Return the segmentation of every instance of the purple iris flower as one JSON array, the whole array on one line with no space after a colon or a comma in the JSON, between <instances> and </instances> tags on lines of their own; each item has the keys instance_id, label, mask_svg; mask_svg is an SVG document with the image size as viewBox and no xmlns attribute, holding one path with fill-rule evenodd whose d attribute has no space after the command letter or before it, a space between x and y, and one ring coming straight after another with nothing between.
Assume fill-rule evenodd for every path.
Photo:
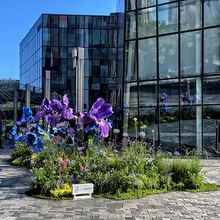
<instances>
[{"instance_id":1,"label":"purple iris flower","mask_svg":"<svg viewBox=\"0 0 220 220\"><path fill-rule=\"evenodd\" d=\"M180 95L180 96L183 102L189 101L188 100L188 94L189 93L185 92Z\"/></svg>"},{"instance_id":2,"label":"purple iris flower","mask_svg":"<svg viewBox=\"0 0 220 220\"><path fill-rule=\"evenodd\" d=\"M82 123L86 124L87 126L85 130L87 132L91 129L96 125L97 127L100 131L99 135L102 137L108 137L108 133L111 128L111 125L106 121L104 119L112 115L113 113L112 109L112 105L108 103L105 103L104 99L103 98L99 98L92 106L91 110L88 112L84 113L80 113Z\"/></svg>"},{"instance_id":3,"label":"purple iris flower","mask_svg":"<svg viewBox=\"0 0 220 220\"><path fill-rule=\"evenodd\" d=\"M162 102L166 102L168 97L166 94L167 93L162 93L160 97L160 101Z\"/></svg>"},{"instance_id":4,"label":"purple iris flower","mask_svg":"<svg viewBox=\"0 0 220 220\"><path fill-rule=\"evenodd\" d=\"M68 96L67 98L67 94L65 94L62 100L58 100L54 99L51 101L49 99L45 98L42 102L40 111L34 116L35 121L39 121L41 119L45 116L47 123L51 125L52 127L56 127L60 122L72 120L76 119L76 117L73 113L73 109L68 107L69 103Z\"/></svg>"}]
</instances>

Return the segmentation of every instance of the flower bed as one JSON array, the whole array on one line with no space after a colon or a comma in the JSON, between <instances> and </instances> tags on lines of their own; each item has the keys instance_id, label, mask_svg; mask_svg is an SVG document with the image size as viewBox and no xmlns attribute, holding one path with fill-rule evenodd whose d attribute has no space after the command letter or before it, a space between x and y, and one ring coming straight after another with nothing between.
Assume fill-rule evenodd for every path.
<instances>
[{"instance_id":1,"label":"flower bed","mask_svg":"<svg viewBox=\"0 0 220 220\"><path fill-rule=\"evenodd\" d=\"M22 119L17 123L12 131L12 135L15 141L16 145L11 155L13 160L13 164L29 167L33 175L31 186L31 194L40 196L39 195L56 198L61 197L71 197L71 184L94 183L94 195L117 199L139 198L151 194L166 192L175 189L202 190L210 188L212 190L218 187L214 184L205 184L201 172L201 167L199 157L195 155L191 156L184 160L177 156L170 158L161 152L154 152L151 144L144 142L144 135L140 132L141 141L136 140L131 140L126 134L120 144L107 138L112 125L105 119L113 113L110 105L100 98L93 105L90 111L86 113L76 113L68 107L68 99L65 95L62 100L44 100L41 105L41 109L33 118L30 110L24 108ZM43 131L40 120L44 117L46 118L49 128L47 132ZM80 123L76 123L77 119L81 119Z\"/></svg>"}]
</instances>

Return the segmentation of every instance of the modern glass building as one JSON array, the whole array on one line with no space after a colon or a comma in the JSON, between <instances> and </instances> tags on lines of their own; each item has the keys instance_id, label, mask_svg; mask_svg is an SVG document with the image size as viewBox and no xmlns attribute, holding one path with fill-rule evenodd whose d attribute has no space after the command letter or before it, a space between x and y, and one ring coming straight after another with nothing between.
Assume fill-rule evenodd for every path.
<instances>
[{"instance_id":1,"label":"modern glass building","mask_svg":"<svg viewBox=\"0 0 220 220\"><path fill-rule=\"evenodd\" d=\"M219 131L220 115L220 0L214 0L125 0L125 34L124 57L125 62L124 67L124 118L123 123L124 131L135 136L134 118L137 118L139 131L141 130L145 131L148 139L153 139L164 148L169 147L174 149L183 146L200 149L205 148L210 150L211 148L220 149L220 135Z\"/></svg>"},{"instance_id":2,"label":"modern glass building","mask_svg":"<svg viewBox=\"0 0 220 220\"><path fill-rule=\"evenodd\" d=\"M123 16L119 13L114 13L109 16L64 15L42 14L20 44L20 84L23 85L27 83L31 84L31 89L40 94L40 103L44 93L45 72L49 70L51 78L50 85L50 98L58 98L67 93L71 107L75 107L76 95L76 70L73 66L72 50L79 47L84 48L84 109L87 110L95 102L97 98L102 97L113 105L115 112L121 106L123 66Z\"/></svg>"}]
</instances>

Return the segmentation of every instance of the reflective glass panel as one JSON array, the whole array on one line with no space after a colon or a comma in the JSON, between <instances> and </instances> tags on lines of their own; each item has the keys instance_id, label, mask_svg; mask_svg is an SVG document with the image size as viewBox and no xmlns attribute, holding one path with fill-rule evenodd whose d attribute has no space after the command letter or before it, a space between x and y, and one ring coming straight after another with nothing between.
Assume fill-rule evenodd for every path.
<instances>
[{"instance_id":1,"label":"reflective glass panel","mask_svg":"<svg viewBox=\"0 0 220 220\"><path fill-rule=\"evenodd\" d=\"M92 19L92 16L85 16L85 28L92 28L93 24L92 21L93 23Z\"/></svg>"},{"instance_id":2,"label":"reflective glass panel","mask_svg":"<svg viewBox=\"0 0 220 220\"><path fill-rule=\"evenodd\" d=\"M130 12L126 13L126 39L132 39L136 37L136 25L135 16L135 12Z\"/></svg>"},{"instance_id":3,"label":"reflective glass panel","mask_svg":"<svg viewBox=\"0 0 220 220\"><path fill-rule=\"evenodd\" d=\"M198 141L197 139L197 135L200 136L201 132L201 127L202 123L201 122L201 117L199 113L197 116L197 112L196 108L201 109L201 106L193 106L192 108L188 109L186 109L182 107L180 113L180 126L181 142L184 146L190 150L191 150L197 146L197 142L199 142L201 145L202 136ZM202 112L200 111L199 111L200 113ZM201 146L202 145L198 146L201 147ZM197 122L198 120L198 124Z\"/></svg>"},{"instance_id":4,"label":"reflective glass panel","mask_svg":"<svg viewBox=\"0 0 220 220\"><path fill-rule=\"evenodd\" d=\"M181 123L180 121L181 128L180 133L181 131L181 143L185 145L186 147L191 149L195 147L198 149L201 148L202 144L202 108L200 104L201 104L201 78L197 77L199 78L190 78L182 80L181 81L181 85L180 100L181 104L180 111L180 117Z\"/></svg>"},{"instance_id":5,"label":"reflective glass panel","mask_svg":"<svg viewBox=\"0 0 220 220\"><path fill-rule=\"evenodd\" d=\"M132 139L135 138L136 138L137 132L135 125L135 123L134 118L138 118L137 115L138 117L138 112L137 108L126 108L124 112L123 127L123 133L125 133L129 135Z\"/></svg>"},{"instance_id":6,"label":"reflective glass panel","mask_svg":"<svg viewBox=\"0 0 220 220\"><path fill-rule=\"evenodd\" d=\"M68 29L68 46L76 46L75 41L75 35L76 37L75 29Z\"/></svg>"},{"instance_id":7,"label":"reflective glass panel","mask_svg":"<svg viewBox=\"0 0 220 220\"><path fill-rule=\"evenodd\" d=\"M59 45L62 46L67 46L67 29L66 28L64 29L65 28L60 28L59 31Z\"/></svg>"},{"instance_id":8,"label":"reflective glass panel","mask_svg":"<svg viewBox=\"0 0 220 220\"><path fill-rule=\"evenodd\" d=\"M100 30L94 29L93 32L93 46L100 46Z\"/></svg>"},{"instance_id":9,"label":"reflective glass panel","mask_svg":"<svg viewBox=\"0 0 220 220\"><path fill-rule=\"evenodd\" d=\"M181 30L187 30L191 29L200 28L201 26L202 19L201 14L202 16L201 1L199 0L188 0L184 1L181 1L180 10L180 20Z\"/></svg>"},{"instance_id":10,"label":"reflective glass panel","mask_svg":"<svg viewBox=\"0 0 220 220\"><path fill-rule=\"evenodd\" d=\"M59 23L60 21L59 27L62 28L66 28L67 26L67 16L60 16L60 20Z\"/></svg>"},{"instance_id":11,"label":"reflective glass panel","mask_svg":"<svg viewBox=\"0 0 220 220\"><path fill-rule=\"evenodd\" d=\"M126 43L125 48L125 81L136 80L137 78L137 61L136 50L136 46L135 41L130 41Z\"/></svg>"},{"instance_id":12,"label":"reflective glass panel","mask_svg":"<svg viewBox=\"0 0 220 220\"><path fill-rule=\"evenodd\" d=\"M203 88L203 103L206 104L219 104L220 102L220 77L218 76L214 77L204 77Z\"/></svg>"},{"instance_id":13,"label":"reflective glass panel","mask_svg":"<svg viewBox=\"0 0 220 220\"><path fill-rule=\"evenodd\" d=\"M204 30L204 74L219 74L220 70L220 28L212 28L214 29L210 29Z\"/></svg>"},{"instance_id":14,"label":"reflective glass panel","mask_svg":"<svg viewBox=\"0 0 220 220\"><path fill-rule=\"evenodd\" d=\"M195 31L197 32L192 32L182 33L180 37L181 39L181 53L180 51L181 57L181 76L190 76L200 75L201 73L201 32L199 31Z\"/></svg>"},{"instance_id":15,"label":"reflective glass panel","mask_svg":"<svg viewBox=\"0 0 220 220\"><path fill-rule=\"evenodd\" d=\"M43 27L50 27L50 15L43 15Z\"/></svg>"},{"instance_id":16,"label":"reflective glass panel","mask_svg":"<svg viewBox=\"0 0 220 220\"><path fill-rule=\"evenodd\" d=\"M136 0L129 0L125 1L126 3L126 11L134 10L136 8L135 3L136 5Z\"/></svg>"},{"instance_id":17,"label":"reflective glass panel","mask_svg":"<svg viewBox=\"0 0 220 220\"><path fill-rule=\"evenodd\" d=\"M101 30L101 43L102 47L108 47L109 45L109 39L108 30Z\"/></svg>"},{"instance_id":18,"label":"reflective glass panel","mask_svg":"<svg viewBox=\"0 0 220 220\"><path fill-rule=\"evenodd\" d=\"M92 29L85 29L85 36L84 34L85 40L85 47L89 47L92 46L93 42L93 36Z\"/></svg>"},{"instance_id":19,"label":"reflective glass panel","mask_svg":"<svg viewBox=\"0 0 220 220\"><path fill-rule=\"evenodd\" d=\"M100 17L93 17L93 28L100 28Z\"/></svg>"},{"instance_id":20,"label":"reflective glass panel","mask_svg":"<svg viewBox=\"0 0 220 220\"><path fill-rule=\"evenodd\" d=\"M74 28L75 27L76 17L74 16L68 16L68 27L70 28Z\"/></svg>"},{"instance_id":21,"label":"reflective glass panel","mask_svg":"<svg viewBox=\"0 0 220 220\"><path fill-rule=\"evenodd\" d=\"M138 107L138 101L137 97L138 99L137 83L126 83L124 86L124 107L128 108L129 107Z\"/></svg>"},{"instance_id":22,"label":"reflective glass panel","mask_svg":"<svg viewBox=\"0 0 220 220\"><path fill-rule=\"evenodd\" d=\"M50 29L48 28L43 28L43 45L44 45L47 46L45 45L49 46L50 44Z\"/></svg>"},{"instance_id":23,"label":"reflective glass panel","mask_svg":"<svg viewBox=\"0 0 220 220\"><path fill-rule=\"evenodd\" d=\"M142 131L145 131L146 135L147 142L152 141L154 139L155 141L158 140L158 111L156 111L156 108L140 108L139 111L139 120L141 123L142 124L148 126Z\"/></svg>"},{"instance_id":24,"label":"reflective glass panel","mask_svg":"<svg viewBox=\"0 0 220 220\"><path fill-rule=\"evenodd\" d=\"M76 46L83 47L84 45L84 29L76 29Z\"/></svg>"},{"instance_id":25,"label":"reflective glass panel","mask_svg":"<svg viewBox=\"0 0 220 220\"><path fill-rule=\"evenodd\" d=\"M158 9L158 22L159 34L169 33L178 31L178 4L176 3L171 3L173 4L168 4L159 6Z\"/></svg>"},{"instance_id":26,"label":"reflective glass panel","mask_svg":"<svg viewBox=\"0 0 220 220\"><path fill-rule=\"evenodd\" d=\"M180 98L180 103L183 107L185 109L190 109L195 105L200 105L202 102L202 81L200 77L195 77L197 78L191 78L181 79L181 83Z\"/></svg>"},{"instance_id":27,"label":"reflective glass panel","mask_svg":"<svg viewBox=\"0 0 220 220\"><path fill-rule=\"evenodd\" d=\"M204 3L204 26L208 26L219 25L220 23L220 1L218 0L206 0L208 1L203 1Z\"/></svg>"},{"instance_id":28,"label":"reflective glass panel","mask_svg":"<svg viewBox=\"0 0 220 220\"><path fill-rule=\"evenodd\" d=\"M99 18L101 21L101 28L106 29L108 29L109 18L107 17L101 17Z\"/></svg>"},{"instance_id":29,"label":"reflective glass panel","mask_svg":"<svg viewBox=\"0 0 220 220\"><path fill-rule=\"evenodd\" d=\"M156 106L157 104L157 82L155 81L150 81L146 82L143 82L139 83L139 105L140 107L147 106Z\"/></svg>"},{"instance_id":30,"label":"reflective glass panel","mask_svg":"<svg viewBox=\"0 0 220 220\"><path fill-rule=\"evenodd\" d=\"M109 46L112 47L117 47L117 30L109 30Z\"/></svg>"},{"instance_id":31,"label":"reflective glass panel","mask_svg":"<svg viewBox=\"0 0 220 220\"><path fill-rule=\"evenodd\" d=\"M178 150L179 142L179 108L177 107L169 107L167 112L164 112L164 108L162 106L160 109L159 107L160 117L160 127L159 125L160 131L160 143L163 150L171 151L173 153L176 151L174 150Z\"/></svg>"},{"instance_id":32,"label":"reflective glass panel","mask_svg":"<svg viewBox=\"0 0 220 220\"><path fill-rule=\"evenodd\" d=\"M146 9L138 10L137 20L138 32L138 37L142 37L153 36L156 34L156 8L154 7Z\"/></svg>"},{"instance_id":33,"label":"reflective glass panel","mask_svg":"<svg viewBox=\"0 0 220 220\"><path fill-rule=\"evenodd\" d=\"M178 36L176 35L168 35L170 36L159 37L159 75L160 79L178 77Z\"/></svg>"},{"instance_id":34,"label":"reflective glass panel","mask_svg":"<svg viewBox=\"0 0 220 220\"><path fill-rule=\"evenodd\" d=\"M139 76L139 80L155 79L157 75L156 65L157 63L156 42L156 38L148 38L150 39L139 40L138 45L138 54L139 60L138 58L139 63L138 64Z\"/></svg>"},{"instance_id":35,"label":"reflective glass panel","mask_svg":"<svg viewBox=\"0 0 220 220\"><path fill-rule=\"evenodd\" d=\"M161 107L164 107L164 112L168 111L169 107L170 106L175 105L179 105L179 83L177 79L175 80L161 80L159 83L159 93L158 97L159 101Z\"/></svg>"},{"instance_id":36,"label":"reflective glass panel","mask_svg":"<svg viewBox=\"0 0 220 220\"><path fill-rule=\"evenodd\" d=\"M53 28L49 29L51 30L51 40L50 38L51 42L51 46L58 46L59 34L59 29L57 28Z\"/></svg>"},{"instance_id":37,"label":"reflective glass panel","mask_svg":"<svg viewBox=\"0 0 220 220\"><path fill-rule=\"evenodd\" d=\"M137 8L140 8L149 7L156 4L156 0L137 0Z\"/></svg>"},{"instance_id":38,"label":"reflective glass panel","mask_svg":"<svg viewBox=\"0 0 220 220\"><path fill-rule=\"evenodd\" d=\"M84 16L77 16L76 19L76 27L79 28L84 28L85 23L84 22Z\"/></svg>"},{"instance_id":39,"label":"reflective glass panel","mask_svg":"<svg viewBox=\"0 0 220 220\"><path fill-rule=\"evenodd\" d=\"M59 16L52 15L51 18L51 27L59 27Z\"/></svg>"},{"instance_id":40,"label":"reflective glass panel","mask_svg":"<svg viewBox=\"0 0 220 220\"><path fill-rule=\"evenodd\" d=\"M211 149L209 148L217 149L217 147L219 147L220 137L220 136L216 136L217 132L220 132L220 106L218 105L209 105L203 107L203 145L204 145L206 149ZM218 145L217 145L216 141L218 138Z\"/></svg>"}]
</instances>

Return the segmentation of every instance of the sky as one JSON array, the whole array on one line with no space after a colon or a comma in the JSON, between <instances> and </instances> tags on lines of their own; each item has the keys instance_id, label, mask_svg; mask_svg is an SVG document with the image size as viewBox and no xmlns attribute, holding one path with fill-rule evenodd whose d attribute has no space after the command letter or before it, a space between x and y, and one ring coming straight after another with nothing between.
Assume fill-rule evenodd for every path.
<instances>
[{"instance_id":1,"label":"sky","mask_svg":"<svg viewBox=\"0 0 220 220\"><path fill-rule=\"evenodd\" d=\"M116 0L0 0L0 67L0 79L19 79L19 45L22 40L40 16L41 14L45 13L56 14L97 15L108 15L111 13L116 12Z\"/></svg>"}]
</instances>

